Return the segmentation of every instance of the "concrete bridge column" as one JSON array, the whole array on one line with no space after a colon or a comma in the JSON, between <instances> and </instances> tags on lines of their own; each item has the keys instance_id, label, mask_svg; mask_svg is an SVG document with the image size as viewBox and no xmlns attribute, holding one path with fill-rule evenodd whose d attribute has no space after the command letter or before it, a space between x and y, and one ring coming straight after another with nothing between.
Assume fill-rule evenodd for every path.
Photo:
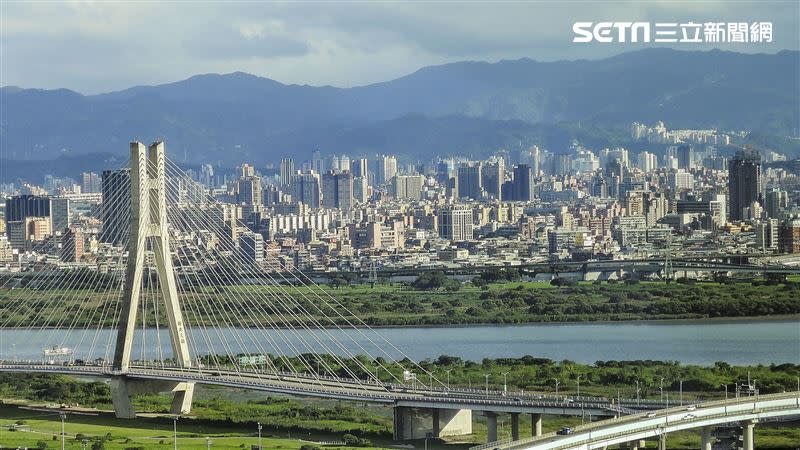
<instances>
[{"instance_id":1,"label":"concrete bridge column","mask_svg":"<svg viewBox=\"0 0 800 450\"><path fill-rule=\"evenodd\" d=\"M497 424L497 413L489 411L484 411L483 413L487 419L487 441L492 442L497 441L497 433L498 429Z\"/></svg>"},{"instance_id":2,"label":"concrete bridge column","mask_svg":"<svg viewBox=\"0 0 800 450\"><path fill-rule=\"evenodd\" d=\"M667 442L667 435L665 432L658 436L658 450L668 450L666 442Z\"/></svg>"},{"instance_id":3,"label":"concrete bridge column","mask_svg":"<svg viewBox=\"0 0 800 450\"><path fill-rule=\"evenodd\" d=\"M532 436L542 436L542 414L531 414L531 432Z\"/></svg>"},{"instance_id":4,"label":"concrete bridge column","mask_svg":"<svg viewBox=\"0 0 800 450\"><path fill-rule=\"evenodd\" d=\"M701 450L712 450L712 441L713 443L712 434L712 427L703 427L701 430Z\"/></svg>"},{"instance_id":5,"label":"concrete bridge column","mask_svg":"<svg viewBox=\"0 0 800 450\"><path fill-rule=\"evenodd\" d=\"M472 433L472 410L462 409L415 408L400 406L395 406L393 412L393 439L397 441L424 439L429 432L435 437L463 435ZM427 415L431 418L429 423Z\"/></svg>"},{"instance_id":6,"label":"concrete bridge column","mask_svg":"<svg viewBox=\"0 0 800 450\"><path fill-rule=\"evenodd\" d=\"M520 439L519 428L519 413L511 413L511 429L512 439L516 441Z\"/></svg>"},{"instance_id":7,"label":"concrete bridge column","mask_svg":"<svg viewBox=\"0 0 800 450\"><path fill-rule=\"evenodd\" d=\"M743 450L754 450L754 428L757 421L755 420L749 420L741 423L743 430Z\"/></svg>"},{"instance_id":8,"label":"concrete bridge column","mask_svg":"<svg viewBox=\"0 0 800 450\"><path fill-rule=\"evenodd\" d=\"M194 386L194 382L175 382L151 380L131 380L123 376L111 378L110 387L116 418L136 418L136 413L131 403L131 396L136 394L169 392L173 392L173 400L170 412L175 415L187 414L191 409Z\"/></svg>"}]
</instances>

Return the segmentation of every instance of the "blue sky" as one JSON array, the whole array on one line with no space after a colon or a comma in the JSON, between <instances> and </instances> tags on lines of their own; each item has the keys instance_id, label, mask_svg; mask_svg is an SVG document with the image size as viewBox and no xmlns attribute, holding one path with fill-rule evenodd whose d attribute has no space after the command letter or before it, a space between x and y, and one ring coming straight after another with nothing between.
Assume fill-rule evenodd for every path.
<instances>
[{"instance_id":1,"label":"blue sky","mask_svg":"<svg viewBox=\"0 0 800 450\"><path fill-rule=\"evenodd\" d=\"M598 58L642 48L644 44L573 44L572 24L577 21L722 22L772 21L775 35L772 44L725 44L716 46L733 52L772 52L800 47L800 1L650 1L470 2L226 2L12 2L0 1L0 84L52 89L64 87L84 93L108 92L136 85L172 82L200 73L244 71L287 83L340 86L344 87L379 82L405 75L424 66L463 60L493 61L526 57L541 60ZM699 50L713 48L705 44L674 44L675 49Z\"/></svg>"}]
</instances>

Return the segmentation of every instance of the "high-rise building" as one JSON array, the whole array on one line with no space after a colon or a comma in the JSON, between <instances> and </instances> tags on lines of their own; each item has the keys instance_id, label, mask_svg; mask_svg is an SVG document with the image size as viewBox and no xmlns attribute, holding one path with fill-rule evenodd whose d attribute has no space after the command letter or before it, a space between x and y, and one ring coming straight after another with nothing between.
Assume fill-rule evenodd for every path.
<instances>
[{"instance_id":1,"label":"high-rise building","mask_svg":"<svg viewBox=\"0 0 800 450\"><path fill-rule=\"evenodd\" d=\"M321 173L325 172L326 168L323 158L319 149L315 149L312 153L312 161L311 169L317 173Z\"/></svg>"},{"instance_id":2,"label":"high-rise building","mask_svg":"<svg viewBox=\"0 0 800 450\"><path fill-rule=\"evenodd\" d=\"M800 217L792 217L784 220L781 225L779 241L780 251L783 253L800 253Z\"/></svg>"},{"instance_id":3,"label":"high-rise building","mask_svg":"<svg viewBox=\"0 0 800 450\"><path fill-rule=\"evenodd\" d=\"M418 200L422 199L422 186L423 188L425 178L421 175L396 175L392 181L392 192L395 198L399 199Z\"/></svg>"},{"instance_id":4,"label":"high-rise building","mask_svg":"<svg viewBox=\"0 0 800 450\"><path fill-rule=\"evenodd\" d=\"M263 198L261 182L261 178L257 176L246 176L240 178L237 183L237 199L239 203L244 203L247 205L261 205L263 201Z\"/></svg>"},{"instance_id":5,"label":"high-rise building","mask_svg":"<svg viewBox=\"0 0 800 450\"><path fill-rule=\"evenodd\" d=\"M263 263L264 259L264 240L261 234L248 232L247 233L243 233L238 237L239 251L243 258L248 261L257 263L258 264Z\"/></svg>"},{"instance_id":6,"label":"high-rise building","mask_svg":"<svg viewBox=\"0 0 800 450\"><path fill-rule=\"evenodd\" d=\"M214 187L215 185L214 174L214 170L212 164L203 164L200 169L199 181L203 186L210 187Z\"/></svg>"},{"instance_id":7,"label":"high-rise building","mask_svg":"<svg viewBox=\"0 0 800 450\"><path fill-rule=\"evenodd\" d=\"M51 200L51 210L52 228L54 232L61 232L71 225L70 201L68 198L60 197L53 197Z\"/></svg>"},{"instance_id":8,"label":"high-rise building","mask_svg":"<svg viewBox=\"0 0 800 450\"><path fill-rule=\"evenodd\" d=\"M683 169L688 170L694 167L694 152L692 146L688 145L682 145L677 147L677 151L678 165L679 169Z\"/></svg>"},{"instance_id":9,"label":"high-rise building","mask_svg":"<svg viewBox=\"0 0 800 450\"><path fill-rule=\"evenodd\" d=\"M291 182L292 178L295 173L295 167L294 162L292 158L286 157L281 160L280 165L280 181L282 186L288 186Z\"/></svg>"},{"instance_id":10,"label":"high-rise building","mask_svg":"<svg viewBox=\"0 0 800 450\"><path fill-rule=\"evenodd\" d=\"M475 200L479 199L483 196L482 181L482 170L481 163L466 163L459 166L457 173L457 187L458 197L464 199L471 199Z\"/></svg>"},{"instance_id":11,"label":"high-rise building","mask_svg":"<svg viewBox=\"0 0 800 450\"><path fill-rule=\"evenodd\" d=\"M520 164L513 168L513 194L511 195L511 199L517 201L529 201L533 198L532 179L532 170L528 165Z\"/></svg>"},{"instance_id":12,"label":"high-rise building","mask_svg":"<svg viewBox=\"0 0 800 450\"><path fill-rule=\"evenodd\" d=\"M354 177L359 177L363 178L367 181L369 170L369 159L365 158L352 159L350 164L351 172Z\"/></svg>"},{"instance_id":13,"label":"high-rise building","mask_svg":"<svg viewBox=\"0 0 800 450\"><path fill-rule=\"evenodd\" d=\"M319 174L312 172L305 172L292 175L290 183L293 203L302 203L312 208L319 208L321 205L321 188Z\"/></svg>"},{"instance_id":14,"label":"high-rise building","mask_svg":"<svg viewBox=\"0 0 800 450\"><path fill-rule=\"evenodd\" d=\"M343 210L347 210L351 208L354 202L353 175L349 171L341 172L334 172L333 170L322 174L322 205L326 208L338 208Z\"/></svg>"},{"instance_id":15,"label":"high-rise building","mask_svg":"<svg viewBox=\"0 0 800 450\"><path fill-rule=\"evenodd\" d=\"M447 205L440 209L438 215L438 226L439 236L448 240L457 242L471 240L473 239L473 224L472 209L467 205Z\"/></svg>"},{"instance_id":16,"label":"high-rise building","mask_svg":"<svg viewBox=\"0 0 800 450\"><path fill-rule=\"evenodd\" d=\"M729 203L730 207L729 216L732 221L739 221L745 219L745 209L750 207L755 202L761 202L761 170L760 157L758 152L753 150L743 150L736 153L735 157L729 161L729 177L728 181L729 191Z\"/></svg>"},{"instance_id":17,"label":"high-rise building","mask_svg":"<svg viewBox=\"0 0 800 450\"><path fill-rule=\"evenodd\" d=\"M62 248L61 251L61 260L67 262L80 262L84 254L85 237L83 232L72 228L65 229L65 231L61 239Z\"/></svg>"},{"instance_id":18,"label":"high-rise building","mask_svg":"<svg viewBox=\"0 0 800 450\"><path fill-rule=\"evenodd\" d=\"M131 191L130 169L120 169L103 171L102 176L102 189L103 199L101 217L103 223L100 241L117 245L125 243L128 234Z\"/></svg>"},{"instance_id":19,"label":"high-rise building","mask_svg":"<svg viewBox=\"0 0 800 450\"><path fill-rule=\"evenodd\" d=\"M397 172L397 161L394 155L379 155L375 162L375 185L388 184Z\"/></svg>"},{"instance_id":20,"label":"high-rise building","mask_svg":"<svg viewBox=\"0 0 800 450\"><path fill-rule=\"evenodd\" d=\"M445 184L452 178L456 176L456 165L454 159L445 159L439 161L436 166L436 180L441 184Z\"/></svg>"},{"instance_id":21,"label":"high-rise building","mask_svg":"<svg viewBox=\"0 0 800 450\"><path fill-rule=\"evenodd\" d=\"M670 187L674 192L678 192L688 190L692 190L694 187L694 178L693 174L682 169L677 171L671 171L668 175L668 183Z\"/></svg>"},{"instance_id":22,"label":"high-rise building","mask_svg":"<svg viewBox=\"0 0 800 450\"><path fill-rule=\"evenodd\" d=\"M637 165L642 171L646 173L654 171L658 167L656 155L647 151L643 151L638 154L637 159Z\"/></svg>"},{"instance_id":23,"label":"high-rise building","mask_svg":"<svg viewBox=\"0 0 800 450\"><path fill-rule=\"evenodd\" d=\"M768 218L780 218L783 212L788 206L788 194L787 192L777 188L772 188L766 192L765 201L765 211Z\"/></svg>"},{"instance_id":24,"label":"high-rise building","mask_svg":"<svg viewBox=\"0 0 800 450\"><path fill-rule=\"evenodd\" d=\"M482 166L482 186L487 196L496 199L502 199L502 187L505 177L505 161L501 158L493 158Z\"/></svg>"},{"instance_id":25,"label":"high-rise building","mask_svg":"<svg viewBox=\"0 0 800 450\"><path fill-rule=\"evenodd\" d=\"M15 221L22 221L28 217L51 217L51 198L46 196L26 195L21 195L6 199L5 218L6 222Z\"/></svg>"},{"instance_id":26,"label":"high-rise building","mask_svg":"<svg viewBox=\"0 0 800 450\"><path fill-rule=\"evenodd\" d=\"M369 198L369 188L368 183L366 177L353 177L353 191L354 201L360 203L366 203Z\"/></svg>"},{"instance_id":27,"label":"high-rise building","mask_svg":"<svg viewBox=\"0 0 800 450\"><path fill-rule=\"evenodd\" d=\"M240 167L240 171L239 176L242 177L251 177L255 176L255 167L249 164L244 164Z\"/></svg>"},{"instance_id":28,"label":"high-rise building","mask_svg":"<svg viewBox=\"0 0 800 450\"><path fill-rule=\"evenodd\" d=\"M101 179L99 175L93 172L85 172L81 174L81 182L82 180L81 189L81 193L96 193L100 192L101 188Z\"/></svg>"}]
</instances>

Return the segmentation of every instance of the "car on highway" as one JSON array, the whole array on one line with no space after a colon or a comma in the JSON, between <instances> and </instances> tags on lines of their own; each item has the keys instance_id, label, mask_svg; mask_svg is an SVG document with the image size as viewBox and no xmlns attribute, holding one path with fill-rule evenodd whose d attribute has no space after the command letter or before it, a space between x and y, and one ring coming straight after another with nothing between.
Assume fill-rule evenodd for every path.
<instances>
[{"instance_id":1,"label":"car on highway","mask_svg":"<svg viewBox=\"0 0 800 450\"><path fill-rule=\"evenodd\" d=\"M652 418L656 416L656 412L650 412L646 414L647 419L648 418Z\"/></svg>"},{"instance_id":2,"label":"car on highway","mask_svg":"<svg viewBox=\"0 0 800 450\"><path fill-rule=\"evenodd\" d=\"M564 427L555 433L558 435L569 435L573 433L573 430L569 427Z\"/></svg>"}]
</instances>

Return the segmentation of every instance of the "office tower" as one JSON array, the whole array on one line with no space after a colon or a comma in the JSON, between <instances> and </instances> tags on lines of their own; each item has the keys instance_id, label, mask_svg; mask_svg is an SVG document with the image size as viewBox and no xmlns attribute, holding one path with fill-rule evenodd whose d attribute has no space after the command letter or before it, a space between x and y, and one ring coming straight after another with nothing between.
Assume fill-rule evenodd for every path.
<instances>
[{"instance_id":1,"label":"office tower","mask_svg":"<svg viewBox=\"0 0 800 450\"><path fill-rule=\"evenodd\" d=\"M295 169L294 162L292 158L287 157L280 160L280 182L282 186L289 186L292 178L295 173Z\"/></svg>"},{"instance_id":2,"label":"office tower","mask_svg":"<svg viewBox=\"0 0 800 450\"><path fill-rule=\"evenodd\" d=\"M312 160L311 169L317 173L322 173L326 171L326 167L320 151L321 150L317 149L312 152Z\"/></svg>"},{"instance_id":3,"label":"office tower","mask_svg":"<svg viewBox=\"0 0 800 450\"><path fill-rule=\"evenodd\" d=\"M353 182L353 191L354 201L360 203L366 203L369 199L369 189L367 179L366 177L354 177Z\"/></svg>"},{"instance_id":4,"label":"office tower","mask_svg":"<svg viewBox=\"0 0 800 450\"><path fill-rule=\"evenodd\" d=\"M646 173L654 171L658 167L656 155L647 151L643 151L638 154L637 159L637 165L642 171Z\"/></svg>"},{"instance_id":5,"label":"office tower","mask_svg":"<svg viewBox=\"0 0 800 450\"><path fill-rule=\"evenodd\" d=\"M487 196L496 199L502 199L502 186L505 176L505 163L504 159L498 158L493 158L484 165L482 167L482 186Z\"/></svg>"},{"instance_id":6,"label":"office tower","mask_svg":"<svg viewBox=\"0 0 800 450\"><path fill-rule=\"evenodd\" d=\"M102 192L103 200L101 214L101 218L103 222L100 241L117 245L126 243L128 232L131 195L130 169L120 169L103 171L102 176Z\"/></svg>"},{"instance_id":7,"label":"office tower","mask_svg":"<svg viewBox=\"0 0 800 450\"><path fill-rule=\"evenodd\" d=\"M694 154L692 146L686 145L680 145L677 149L678 168L688 170L694 167Z\"/></svg>"},{"instance_id":8,"label":"office tower","mask_svg":"<svg viewBox=\"0 0 800 450\"><path fill-rule=\"evenodd\" d=\"M15 221L22 221L28 217L51 217L51 198L46 196L26 195L21 195L6 199L5 218L6 222Z\"/></svg>"},{"instance_id":9,"label":"office tower","mask_svg":"<svg viewBox=\"0 0 800 450\"><path fill-rule=\"evenodd\" d=\"M255 176L255 167L249 164L244 164L240 167L240 171L239 176L242 177L251 177Z\"/></svg>"},{"instance_id":10,"label":"office tower","mask_svg":"<svg viewBox=\"0 0 800 450\"><path fill-rule=\"evenodd\" d=\"M439 211L438 218L439 236L452 241L465 241L473 239L473 226L472 209L467 205L448 205L442 207Z\"/></svg>"},{"instance_id":11,"label":"office tower","mask_svg":"<svg viewBox=\"0 0 800 450\"><path fill-rule=\"evenodd\" d=\"M454 177L456 174L456 165L454 159L445 159L439 161L436 166L436 177L437 181L441 184L447 183L449 179Z\"/></svg>"},{"instance_id":12,"label":"office tower","mask_svg":"<svg viewBox=\"0 0 800 450\"><path fill-rule=\"evenodd\" d=\"M84 250L85 240L83 231L67 228L65 231L61 239L62 248L61 251L61 259L65 262L80 262L84 254Z\"/></svg>"},{"instance_id":13,"label":"office tower","mask_svg":"<svg viewBox=\"0 0 800 450\"><path fill-rule=\"evenodd\" d=\"M51 198L51 210L52 228L54 232L60 232L69 227L71 223L70 208L70 201L68 198L58 197Z\"/></svg>"},{"instance_id":14,"label":"office tower","mask_svg":"<svg viewBox=\"0 0 800 450\"><path fill-rule=\"evenodd\" d=\"M245 260L259 264L263 263L264 259L264 239L261 234L248 232L239 235L238 240L240 254Z\"/></svg>"},{"instance_id":15,"label":"office tower","mask_svg":"<svg viewBox=\"0 0 800 450\"><path fill-rule=\"evenodd\" d=\"M295 203L302 203L312 208L319 208L321 205L321 190L319 174L312 172L297 173L292 175L290 183L292 195L292 201Z\"/></svg>"},{"instance_id":16,"label":"office tower","mask_svg":"<svg viewBox=\"0 0 800 450\"><path fill-rule=\"evenodd\" d=\"M397 161L395 157L390 155L382 155L377 157L375 164L375 185L388 184L397 172Z\"/></svg>"},{"instance_id":17,"label":"office tower","mask_svg":"<svg viewBox=\"0 0 800 450\"><path fill-rule=\"evenodd\" d=\"M457 173L457 183L458 197L464 199L471 199L475 200L479 199L483 196L482 187L482 171L481 162L476 163L466 163L459 166Z\"/></svg>"},{"instance_id":18,"label":"office tower","mask_svg":"<svg viewBox=\"0 0 800 450\"><path fill-rule=\"evenodd\" d=\"M730 207L729 216L732 221L739 221L745 218L745 208L749 208L754 202L760 202L761 184L761 174L760 157L757 151L751 150L742 150L737 152L733 159L729 160L729 177L728 181L729 191L729 201Z\"/></svg>"},{"instance_id":19,"label":"office tower","mask_svg":"<svg viewBox=\"0 0 800 450\"><path fill-rule=\"evenodd\" d=\"M396 199L419 200L422 198L422 190L425 179L423 175L396 175L392 181L392 193Z\"/></svg>"},{"instance_id":20,"label":"office tower","mask_svg":"<svg viewBox=\"0 0 800 450\"><path fill-rule=\"evenodd\" d=\"M328 168L330 171L339 172L350 171L350 158L346 155L334 155L336 154L330 156L329 161Z\"/></svg>"},{"instance_id":21,"label":"office tower","mask_svg":"<svg viewBox=\"0 0 800 450\"><path fill-rule=\"evenodd\" d=\"M263 198L261 182L261 178L257 176L246 176L240 178L237 183L237 199L239 203L244 203L247 205L261 205L263 201Z\"/></svg>"},{"instance_id":22,"label":"office tower","mask_svg":"<svg viewBox=\"0 0 800 450\"><path fill-rule=\"evenodd\" d=\"M628 192L635 191L646 191L648 188L648 183L644 178L640 177L632 177L628 176L623 178L619 185L619 198L623 199L627 197Z\"/></svg>"},{"instance_id":23,"label":"office tower","mask_svg":"<svg viewBox=\"0 0 800 450\"><path fill-rule=\"evenodd\" d=\"M552 156L551 163L552 165L551 170L551 174L556 175L564 175L569 174L572 170L572 159L571 155L565 154L556 154Z\"/></svg>"},{"instance_id":24,"label":"office tower","mask_svg":"<svg viewBox=\"0 0 800 450\"><path fill-rule=\"evenodd\" d=\"M606 177L615 177L621 180L625 173L623 164L617 159L611 159L606 162L605 167L605 173Z\"/></svg>"},{"instance_id":25,"label":"office tower","mask_svg":"<svg viewBox=\"0 0 800 450\"><path fill-rule=\"evenodd\" d=\"M85 172L81 174L82 185L81 183L81 193L96 193L100 192L101 188L101 179L99 175L93 172Z\"/></svg>"},{"instance_id":26,"label":"office tower","mask_svg":"<svg viewBox=\"0 0 800 450\"><path fill-rule=\"evenodd\" d=\"M513 193L511 198L516 201L529 201L533 198L532 181L532 170L528 165L520 164L513 168Z\"/></svg>"},{"instance_id":27,"label":"office tower","mask_svg":"<svg viewBox=\"0 0 800 450\"><path fill-rule=\"evenodd\" d=\"M351 208L354 202L354 188L353 176L349 171L338 173L332 170L322 174L322 205L326 208L338 208L343 210L347 210Z\"/></svg>"},{"instance_id":28,"label":"office tower","mask_svg":"<svg viewBox=\"0 0 800 450\"><path fill-rule=\"evenodd\" d=\"M350 165L350 170L354 177L359 177L363 178L367 181L369 170L369 160L366 158L359 158L351 160Z\"/></svg>"},{"instance_id":29,"label":"office tower","mask_svg":"<svg viewBox=\"0 0 800 450\"><path fill-rule=\"evenodd\" d=\"M777 188L773 188L768 190L765 197L765 210L768 218L780 218L783 212L788 206L788 194L787 192Z\"/></svg>"}]
</instances>

